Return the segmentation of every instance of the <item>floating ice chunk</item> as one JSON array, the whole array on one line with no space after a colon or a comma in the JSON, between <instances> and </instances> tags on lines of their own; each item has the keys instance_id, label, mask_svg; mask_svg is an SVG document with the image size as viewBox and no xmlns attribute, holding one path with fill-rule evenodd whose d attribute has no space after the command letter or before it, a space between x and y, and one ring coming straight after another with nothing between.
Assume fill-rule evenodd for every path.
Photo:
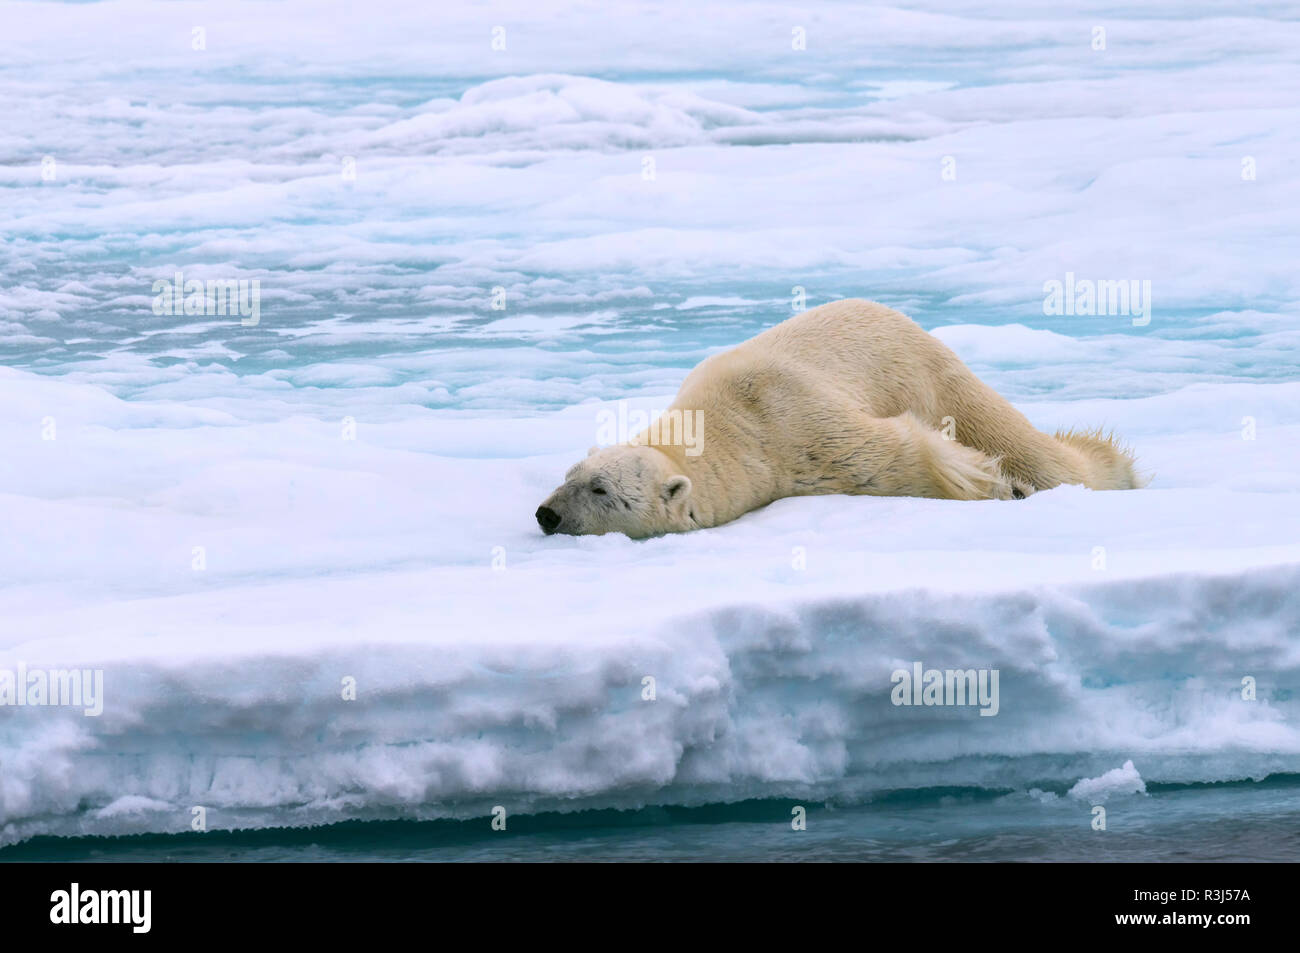
<instances>
[{"instance_id":1,"label":"floating ice chunk","mask_svg":"<svg viewBox=\"0 0 1300 953\"><path fill-rule=\"evenodd\" d=\"M1094 803L1102 803L1111 795L1146 794L1146 787L1132 760L1127 760L1122 767L1113 769L1098 777L1081 779L1069 790L1069 796Z\"/></svg>"}]
</instances>

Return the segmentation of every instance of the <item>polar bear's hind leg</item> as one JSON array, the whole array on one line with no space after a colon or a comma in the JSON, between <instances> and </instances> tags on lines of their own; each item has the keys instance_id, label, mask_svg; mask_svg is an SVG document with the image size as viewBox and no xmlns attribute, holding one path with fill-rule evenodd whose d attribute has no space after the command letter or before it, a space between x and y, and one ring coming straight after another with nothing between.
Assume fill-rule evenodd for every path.
<instances>
[{"instance_id":1,"label":"polar bear's hind leg","mask_svg":"<svg viewBox=\"0 0 1300 953\"><path fill-rule=\"evenodd\" d=\"M1033 487L1008 479L996 458L943 436L909 412L893 418L869 418L849 433L841 432L840 439L851 443L851 449L835 454L830 466L805 491L965 500L1022 498L1033 492Z\"/></svg>"},{"instance_id":2,"label":"polar bear's hind leg","mask_svg":"<svg viewBox=\"0 0 1300 953\"><path fill-rule=\"evenodd\" d=\"M1136 473L1134 457L1130 449L1119 442L1113 433L1106 433L1100 428L1085 430L1056 431L1055 439L1077 452L1082 459L1084 474L1083 483L1092 489L1103 490L1140 488L1149 481Z\"/></svg>"}]
</instances>

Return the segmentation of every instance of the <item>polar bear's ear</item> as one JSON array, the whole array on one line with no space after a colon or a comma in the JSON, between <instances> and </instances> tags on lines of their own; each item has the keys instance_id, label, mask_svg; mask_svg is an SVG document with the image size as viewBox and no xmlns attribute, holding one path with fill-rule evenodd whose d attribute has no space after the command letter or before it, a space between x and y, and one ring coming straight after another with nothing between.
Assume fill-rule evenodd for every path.
<instances>
[{"instance_id":1,"label":"polar bear's ear","mask_svg":"<svg viewBox=\"0 0 1300 953\"><path fill-rule=\"evenodd\" d=\"M588 449L587 456L589 457L593 455L601 449L603 449L598 445L593 445Z\"/></svg>"},{"instance_id":2,"label":"polar bear's ear","mask_svg":"<svg viewBox=\"0 0 1300 953\"><path fill-rule=\"evenodd\" d=\"M690 494L692 487L691 481L688 477L679 474L671 477L664 483L661 492L662 499L666 504L685 499Z\"/></svg>"}]
</instances>

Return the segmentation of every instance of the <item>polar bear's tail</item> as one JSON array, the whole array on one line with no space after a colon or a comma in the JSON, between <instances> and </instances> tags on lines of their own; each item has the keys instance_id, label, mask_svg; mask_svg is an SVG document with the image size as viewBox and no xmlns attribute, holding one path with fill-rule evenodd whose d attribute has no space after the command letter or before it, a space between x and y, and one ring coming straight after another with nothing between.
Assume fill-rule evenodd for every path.
<instances>
[{"instance_id":1,"label":"polar bear's tail","mask_svg":"<svg viewBox=\"0 0 1300 953\"><path fill-rule=\"evenodd\" d=\"M1100 428L1086 430L1074 429L1056 432L1055 438L1078 453L1082 459L1085 485L1096 490L1133 489L1145 486L1149 479L1139 475L1136 470L1134 457L1130 449L1119 442L1113 432L1105 432Z\"/></svg>"}]
</instances>

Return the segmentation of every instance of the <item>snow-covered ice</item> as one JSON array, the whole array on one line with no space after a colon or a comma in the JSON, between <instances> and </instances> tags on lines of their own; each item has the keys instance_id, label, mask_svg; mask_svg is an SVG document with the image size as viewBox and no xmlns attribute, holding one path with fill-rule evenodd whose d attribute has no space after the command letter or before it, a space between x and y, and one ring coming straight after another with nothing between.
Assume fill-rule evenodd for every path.
<instances>
[{"instance_id":1,"label":"snow-covered ice","mask_svg":"<svg viewBox=\"0 0 1300 953\"><path fill-rule=\"evenodd\" d=\"M965 786L1091 797L1152 785L1300 773L1300 286L1292 246L1300 201L1300 25L1266 1L1219 16L1171 2L1114 8L918 3L864 10L840 4L620 3L614 16L584 5L506 3L431 12L427 4L160 4L118 0L78 6L1 3L0 195L0 669L103 669L104 714L54 707L0 707L0 846L35 835L187 830L199 805L213 828L314 823L358 817L427 817L787 796L854 799L904 787ZM795 285L813 305L842 296L876 297L915 316L1041 427L1105 424L1131 442L1153 483L1142 492L1096 493L1070 486L1007 503L825 497L782 501L722 528L659 539L541 537L532 510L597 436L597 414L619 400L662 408L691 365L788 315ZM890 672L920 661L928 668L999 670L1000 711L891 705ZM1153 320L1043 314L1043 283L1066 276L1152 281ZM261 281L261 318L155 315L152 285L174 275ZM505 24L506 51L491 50L492 27Z\"/></svg>"},{"instance_id":2,"label":"snow-covered ice","mask_svg":"<svg viewBox=\"0 0 1300 953\"><path fill-rule=\"evenodd\" d=\"M7 405L40 404L6 427L4 588L0 601L7 628L0 666L104 669L104 715L49 708L5 711L3 798L9 840L42 831L186 830L191 805L207 806L213 825L306 823L356 816L464 816L507 802L511 811L727 800L763 795L854 796L906 786L1068 784L1126 759L1139 759L1146 780L1189 781L1253 777L1293 770L1300 752L1295 693L1300 676L1300 546L1294 536L1300 521L1300 384L1253 385L1252 398L1275 422L1252 443L1235 431L1176 433L1168 397L1087 404L1133 436L1157 478L1145 492L1098 494L1072 486L1011 503L829 497L782 501L722 529L637 542L621 538L543 538L531 524L531 510L591 433L594 404L543 417L445 424L430 410L341 437L338 422L295 416L269 423L169 402L122 401L94 387L4 371L0 388ZM1000 713L986 720L969 709L892 707L889 673L917 661L929 667L1000 670ZM1072 404L1024 407L1048 427ZM54 442L30 432L43 414L61 425ZM356 679L357 701L341 700L343 678ZM1257 700L1242 699L1244 677L1257 680ZM472 456L481 443L516 456ZM643 700L644 677L655 679L655 701ZM203 546L206 569L192 569L194 547Z\"/></svg>"}]
</instances>

